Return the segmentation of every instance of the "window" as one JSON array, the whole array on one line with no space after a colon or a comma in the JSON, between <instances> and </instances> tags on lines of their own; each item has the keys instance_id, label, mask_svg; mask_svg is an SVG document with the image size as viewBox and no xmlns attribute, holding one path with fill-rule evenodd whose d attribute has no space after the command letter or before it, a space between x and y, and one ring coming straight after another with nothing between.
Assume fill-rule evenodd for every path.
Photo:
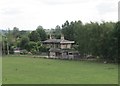
<instances>
[{"instance_id":1,"label":"window","mask_svg":"<svg viewBox=\"0 0 120 86\"><path fill-rule=\"evenodd\" d=\"M69 53L69 55L72 55L72 53Z\"/></svg>"}]
</instances>

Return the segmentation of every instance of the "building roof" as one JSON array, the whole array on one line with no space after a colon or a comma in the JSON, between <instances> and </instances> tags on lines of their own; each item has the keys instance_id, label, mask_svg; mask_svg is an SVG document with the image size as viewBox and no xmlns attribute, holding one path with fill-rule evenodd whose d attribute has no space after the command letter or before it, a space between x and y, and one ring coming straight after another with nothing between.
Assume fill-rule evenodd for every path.
<instances>
[{"instance_id":1,"label":"building roof","mask_svg":"<svg viewBox=\"0 0 120 86\"><path fill-rule=\"evenodd\" d=\"M74 41L71 41L63 39L49 39L42 42L45 43L74 43Z\"/></svg>"},{"instance_id":2,"label":"building roof","mask_svg":"<svg viewBox=\"0 0 120 86\"><path fill-rule=\"evenodd\" d=\"M50 48L49 51L52 52L61 52L61 49L57 48Z\"/></svg>"}]
</instances>

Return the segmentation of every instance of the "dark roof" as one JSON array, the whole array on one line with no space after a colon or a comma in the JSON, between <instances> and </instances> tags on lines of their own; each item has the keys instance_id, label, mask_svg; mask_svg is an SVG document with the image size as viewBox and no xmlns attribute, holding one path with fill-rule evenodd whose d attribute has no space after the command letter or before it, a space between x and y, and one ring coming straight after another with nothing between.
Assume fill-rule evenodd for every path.
<instances>
[{"instance_id":1,"label":"dark roof","mask_svg":"<svg viewBox=\"0 0 120 86\"><path fill-rule=\"evenodd\" d=\"M71 41L63 39L49 39L42 42L45 43L74 43L74 41Z\"/></svg>"},{"instance_id":2,"label":"dark roof","mask_svg":"<svg viewBox=\"0 0 120 86\"><path fill-rule=\"evenodd\" d=\"M57 48L50 48L49 51L52 52L61 52L61 49Z\"/></svg>"},{"instance_id":3,"label":"dark roof","mask_svg":"<svg viewBox=\"0 0 120 86\"><path fill-rule=\"evenodd\" d=\"M60 43L62 41L59 39L50 39L43 41L43 43Z\"/></svg>"}]
</instances>

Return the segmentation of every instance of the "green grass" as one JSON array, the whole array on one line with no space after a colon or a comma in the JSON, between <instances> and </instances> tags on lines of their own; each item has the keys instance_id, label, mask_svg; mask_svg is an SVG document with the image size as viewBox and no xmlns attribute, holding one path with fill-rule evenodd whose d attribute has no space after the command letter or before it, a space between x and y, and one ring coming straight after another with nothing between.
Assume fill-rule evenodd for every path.
<instances>
[{"instance_id":1,"label":"green grass","mask_svg":"<svg viewBox=\"0 0 120 86\"><path fill-rule=\"evenodd\" d=\"M117 65L113 64L106 64L93 62L87 61L78 61L60 60L49 59L37 58L33 58L30 56L5 56L7 57L3 57L3 83L6 84L117 84L118 82L118 70Z\"/></svg>"}]
</instances>

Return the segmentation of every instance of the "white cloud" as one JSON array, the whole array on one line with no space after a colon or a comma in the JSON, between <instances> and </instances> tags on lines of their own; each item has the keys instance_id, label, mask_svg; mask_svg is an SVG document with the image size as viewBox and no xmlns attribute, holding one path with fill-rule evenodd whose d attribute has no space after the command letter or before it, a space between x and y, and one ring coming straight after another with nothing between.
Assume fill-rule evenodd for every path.
<instances>
[{"instance_id":1,"label":"white cloud","mask_svg":"<svg viewBox=\"0 0 120 86\"><path fill-rule=\"evenodd\" d=\"M37 29L35 28L39 25L42 25L45 29L53 28L57 25L61 25L67 20L71 21L80 20L84 22L95 21L99 21L103 20L108 21L117 21L117 7L118 1L116 0L78 0L1 0L0 3L0 28L2 29L11 28L11 29L15 26L16 26L21 29Z\"/></svg>"},{"instance_id":2,"label":"white cloud","mask_svg":"<svg viewBox=\"0 0 120 86\"><path fill-rule=\"evenodd\" d=\"M115 5L113 2L103 2L99 3L96 7L96 8L100 14L101 15L105 15L103 14L115 12L117 11L117 1Z\"/></svg>"},{"instance_id":3,"label":"white cloud","mask_svg":"<svg viewBox=\"0 0 120 86\"><path fill-rule=\"evenodd\" d=\"M86 1L84 0L41 0L42 1L42 3L49 5L60 5L63 4L61 5L68 4L75 4L82 3L86 3ZM37 0L39 1L41 1L39 0ZM88 1L89 1L90 0L88 0Z\"/></svg>"}]
</instances>

